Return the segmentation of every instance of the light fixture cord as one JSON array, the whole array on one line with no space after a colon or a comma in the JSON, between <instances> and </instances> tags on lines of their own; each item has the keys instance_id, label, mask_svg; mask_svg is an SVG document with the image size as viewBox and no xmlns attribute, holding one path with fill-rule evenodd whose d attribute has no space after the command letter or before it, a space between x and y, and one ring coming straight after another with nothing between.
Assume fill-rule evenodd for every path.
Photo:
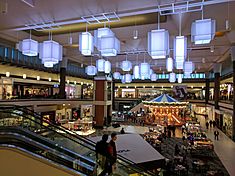
<instances>
[{"instance_id":1,"label":"light fixture cord","mask_svg":"<svg viewBox=\"0 0 235 176\"><path fill-rule=\"evenodd\" d=\"M160 13L158 11L158 31L160 28Z\"/></svg>"},{"instance_id":2,"label":"light fixture cord","mask_svg":"<svg viewBox=\"0 0 235 176\"><path fill-rule=\"evenodd\" d=\"M180 37L182 33L181 29L182 31L181 27L182 13L180 11L179 16L179 35Z\"/></svg>"},{"instance_id":3,"label":"light fixture cord","mask_svg":"<svg viewBox=\"0 0 235 176\"><path fill-rule=\"evenodd\" d=\"M31 28L30 30L30 40L31 38Z\"/></svg>"},{"instance_id":4,"label":"light fixture cord","mask_svg":"<svg viewBox=\"0 0 235 176\"><path fill-rule=\"evenodd\" d=\"M204 18L204 5L203 4L204 0L203 0L202 5L202 21Z\"/></svg>"}]
</instances>

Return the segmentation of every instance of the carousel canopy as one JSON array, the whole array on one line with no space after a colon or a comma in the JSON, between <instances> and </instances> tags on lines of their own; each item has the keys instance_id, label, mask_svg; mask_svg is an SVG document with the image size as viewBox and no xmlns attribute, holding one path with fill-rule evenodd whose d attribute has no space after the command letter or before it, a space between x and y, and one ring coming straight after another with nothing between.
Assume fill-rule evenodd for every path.
<instances>
[{"instance_id":1,"label":"carousel canopy","mask_svg":"<svg viewBox=\"0 0 235 176\"><path fill-rule=\"evenodd\" d=\"M149 101L143 101L144 104L151 105L185 105L189 103L187 102L180 102L177 100L173 98L167 94L163 94Z\"/></svg>"},{"instance_id":2,"label":"carousel canopy","mask_svg":"<svg viewBox=\"0 0 235 176\"><path fill-rule=\"evenodd\" d=\"M150 101L151 102L165 102L169 103L176 102L180 102L175 99L171 97L167 94L163 94L159 96Z\"/></svg>"}]
</instances>

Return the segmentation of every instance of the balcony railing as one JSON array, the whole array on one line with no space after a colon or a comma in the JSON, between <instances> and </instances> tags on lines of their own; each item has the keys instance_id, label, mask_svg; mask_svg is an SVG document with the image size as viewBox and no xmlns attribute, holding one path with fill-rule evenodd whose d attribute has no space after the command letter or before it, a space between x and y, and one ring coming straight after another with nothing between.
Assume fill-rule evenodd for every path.
<instances>
[{"instance_id":1,"label":"balcony railing","mask_svg":"<svg viewBox=\"0 0 235 176\"><path fill-rule=\"evenodd\" d=\"M52 68L46 68L41 62L41 61L38 56L32 57L23 55L22 52L21 52L14 48L4 47L5 46L0 46L0 59L1 63L5 64L9 64L18 66L25 67L32 69L49 72L58 73L59 73L60 69L60 63L53 66L55 67ZM66 74L70 76L77 76L85 78L89 78L85 72L85 69L80 67L74 63L73 63L69 61L66 69Z\"/></svg>"}]
</instances>

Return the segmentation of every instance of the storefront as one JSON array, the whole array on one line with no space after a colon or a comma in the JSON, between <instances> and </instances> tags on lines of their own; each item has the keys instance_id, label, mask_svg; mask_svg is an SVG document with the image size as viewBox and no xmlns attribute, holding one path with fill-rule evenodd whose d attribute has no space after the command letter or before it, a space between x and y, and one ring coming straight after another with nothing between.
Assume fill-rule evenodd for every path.
<instances>
[{"instance_id":1,"label":"storefront","mask_svg":"<svg viewBox=\"0 0 235 176\"><path fill-rule=\"evenodd\" d=\"M0 81L0 99L10 99L12 98L13 86L13 80L10 78L1 78Z\"/></svg>"},{"instance_id":2,"label":"storefront","mask_svg":"<svg viewBox=\"0 0 235 176\"><path fill-rule=\"evenodd\" d=\"M223 118L223 127L222 129L225 134L229 137L232 138L232 114L225 112L224 111Z\"/></svg>"}]
</instances>

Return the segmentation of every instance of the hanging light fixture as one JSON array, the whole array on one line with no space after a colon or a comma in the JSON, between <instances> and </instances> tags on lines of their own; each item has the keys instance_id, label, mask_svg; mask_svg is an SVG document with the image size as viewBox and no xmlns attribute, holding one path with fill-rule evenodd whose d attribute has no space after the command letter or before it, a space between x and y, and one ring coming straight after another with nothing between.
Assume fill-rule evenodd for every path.
<instances>
[{"instance_id":1,"label":"hanging light fixture","mask_svg":"<svg viewBox=\"0 0 235 176\"><path fill-rule=\"evenodd\" d=\"M182 74L178 74L178 80L177 78L178 83L182 83L182 77L183 75Z\"/></svg>"},{"instance_id":2,"label":"hanging light fixture","mask_svg":"<svg viewBox=\"0 0 235 176\"><path fill-rule=\"evenodd\" d=\"M125 75L121 75L121 81L124 85L126 83L125 80Z\"/></svg>"},{"instance_id":3,"label":"hanging light fixture","mask_svg":"<svg viewBox=\"0 0 235 176\"><path fill-rule=\"evenodd\" d=\"M216 29L216 24L215 20L209 19L204 19L203 6L202 7L202 19L200 20L196 20L196 21L192 23L191 30L191 41L195 43L196 45L199 44L206 44L210 43L210 41L214 38Z\"/></svg>"},{"instance_id":4,"label":"hanging light fixture","mask_svg":"<svg viewBox=\"0 0 235 176\"><path fill-rule=\"evenodd\" d=\"M183 36L181 36L181 12L179 15L179 36L176 36L174 40L174 56L176 64L176 69L183 69L183 64L185 60L185 59L187 56L187 37Z\"/></svg>"},{"instance_id":5,"label":"hanging light fixture","mask_svg":"<svg viewBox=\"0 0 235 176\"><path fill-rule=\"evenodd\" d=\"M170 57L168 57L166 63L166 68L168 72L172 72L173 70L173 59Z\"/></svg>"},{"instance_id":6,"label":"hanging light fixture","mask_svg":"<svg viewBox=\"0 0 235 176\"><path fill-rule=\"evenodd\" d=\"M135 67L134 65L133 72L133 78L136 79L140 79L140 68L137 64Z\"/></svg>"},{"instance_id":7,"label":"hanging light fixture","mask_svg":"<svg viewBox=\"0 0 235 176\"><path fill-rule=\"evenodd\" d=\"M107 57L116 56L120 51L120 41L114 36L103 36L105 37L101 37L101 39L99 41L99 51L100 51L102 56Z\"/></svg>"},{"instance_id":8,"label":"hanging light fixture","mask_svg":"<svg viewBox=\"0 0 235 176\"><path fill-rule=\"evenodd\" d=\"M169 80L172 84L173 83L176 81L176 74L172 72L172 74L171 72L169 76Z\"/></svg>"},{"instance_id":9,"label":"hanging light fixture","mask_svg":"<svg viewBox=\"0 0 235 176\"><path fill-rule=\"evenodd\" d=\"M92 33L86 32L82 32L79 36L79 49L82 55L89 56L91 55L94 50L93 37L91 34Z\"/></svg>"},{"instance_id":10,"label":"hanging light fixture","mask_svg":"<svg viewBox=\"0 0 235 176\"><path fill-rule=\"evenodd\" d=\"M157 74L153 73L152 73L150 77L151 81L157 81Z\"/></svg>"},{"instance_id":11,"label":"hanging light fixture","mask_svg":"<svg viewBox=\"0 0 235 176\"><path fill-rule=\"evenodd\" d=\"M200 20L196 20L196 21L192 23L191 30L191 41L195 43L196 45L199 44L206 44L210 43L210 41L214 38L215 34L215 28L216 24L215 20L209 19L204 19Z\"/></svg>"},{"instance_id":12,"label":"hanging light fixture","mask_svg":"<svg viewBox=\"0 0 235 176\"><path fill-rule=\"evenodd\" d=\"M104 65L105 69L105 73L108 74L111 72L111 63L109 61L105 61Z\"/></svg>"},{"instance_id":13,"label":"hanging light fixture","mask_svg":"<svg viewBox=\"0 0 235 176\"><path fill-rule=\"evenodd\" d=\"M116 79L120 79L121 75L119 72L114 72L113 74L113 78Z\"/></svg>"},{"instance_id":14,"label":"hanging light fixture","mask_svg":"<svg viewBox=\"0 0 235 176\"><path fill-rule=\"evenodd\" d=\"M126 60L121 62L121 67L123 71L130 71L132 68L132 63L131 62L127 60L127 54L126 56Z\"/></svg>"},{"instance_id":15,"label":"hanging light fixture","mask_svg":"<svg viewBox=\"0 0 235 176\"><path fill-rule=\"evenodd\" d=\"M169 33L168 31L164 29L160 29L160 15L158 12L158 29L156 30L152 30L152 31L148 33L148 52L152 59L159 59L166 58L166 57L169 53Z\"/></svg>"},{"instance_id":16,"label":"hanging light fixture","mask_svg":"<svg viewBox=\"0 0 235 176\"><path fill-rule=\"evenodd\" d=\"M91 65L90 65L86 67L85 72L88 74L86 75L93 76L97 74L97 68L95 66Z\"/></svg>"},{"instance_id":17,"label":"hanging light fixture","mask_svg":"<svg viewBox=\"0 0 235 176\"><path fill-rule=\"evenodd\" d=\"M43 63L45 67L52 67L55 65L53 64L58 64L62 59L62 46L58 43L52 40L52 35L49 34L50 38L51 39L47 41L43 41L39 46L40 50L39 55L39 59L43 60L42 61L42 65Z\"/></svg>"},{"instance_id":18,"label":"hanging light fixture","mask_svg":"<svg viewBox=\"0 0 235 176\"><path fill-rule=\"evenodd\" d=\"M147 63L141 63L140 66L140 73L141 79L149 79L150 75L150 65Z\"/></svg>"},{"instance_id":19,"label":"hanging light fixture","mask_svg":"<svg viewBox=\"0 0 235 176\"><path fill-rule=\"evenodd\" d=\"M124 79L125 79L125 83L131 83L132 81L132 75L130 74L125 74Z\"/></svg>"},{"instance_id":20,"label":"hanging light fixture","mask_svg":"<svg viewBox=\"0 0 235 176\"><path fill-rule=\"evenodd\" d=\"M176 65L176 69L183 69L183 64L185 60L185 59L187 56L187 38L183 36L176 36L174 42L174 53Z\"/></svg>"},{"instance_id":21,"label":"hanging light fixture","mask_svg":"<svg viewBox=\"0 0 235 176\"><path fill-rule=\"evenodd\" d=\"M190 74L194 71L195 67L194 63L190 61L185 61L184 66L184 73L189 74Z\"/></svg>"},{"instance_id":22,"label":"hanging light fixture","mask_svg":"<svg viewBox=\"0 0 235 176\"><path fill-rule=\"evenodd\" d=\"M105 60L103 59L98 59L97 61L96 59L96 63L97 71L100 72L105 72Z\"/></svg>"},{"instance_id":23,"label":"hanging light fixture","mask_svg":"<svg viewBox=\"0 0 235 176\"><path fill-rule=\"evenodd\" d=\"M20 45L20 50L21 50L23 55L30 56L37 56L38 54L38 42L32 39L31 38L31 29L30 31L30 38L28 39L24 39L21 43L20 41L19 47Z\"/></svg>"},{"instance_id":24,"label":"hanging light fixture","mask_svg":"<svg viewBox=\"0 0 235 176\"><path fill-rule=\"evenodd\" d=\"M95 40L94 38L95 44L95 45L99 51L100 51L102 56L106 57L111 56L116 56L120 51L120 41L116 38L114 33L109 28L105 27L104 28L100 28L94 32Z\"/></svg>"}]
</instances>

